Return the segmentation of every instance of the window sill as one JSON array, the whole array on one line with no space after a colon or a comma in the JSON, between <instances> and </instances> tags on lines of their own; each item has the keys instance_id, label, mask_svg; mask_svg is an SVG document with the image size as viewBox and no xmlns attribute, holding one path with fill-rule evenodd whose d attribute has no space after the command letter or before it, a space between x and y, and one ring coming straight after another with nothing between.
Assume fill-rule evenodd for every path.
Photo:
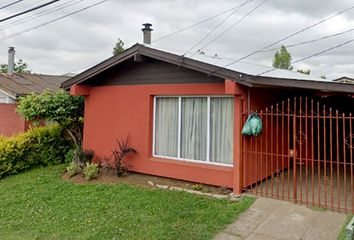
<instances>
[{"instance_id":1,"label":"window sill","mask_svg":"<svg viewBox=\"0 0 354 240\"><path fill-rule=\"evenodd\" d=\"M229 171L232 171L233 167L233 165L215 163L211 162L206 162L194 160L176 159L176 158L157 156L152 156L147 160L162 163L180 165L184 166L201 168L210 169Z\"/></svg>"}]
</instances>

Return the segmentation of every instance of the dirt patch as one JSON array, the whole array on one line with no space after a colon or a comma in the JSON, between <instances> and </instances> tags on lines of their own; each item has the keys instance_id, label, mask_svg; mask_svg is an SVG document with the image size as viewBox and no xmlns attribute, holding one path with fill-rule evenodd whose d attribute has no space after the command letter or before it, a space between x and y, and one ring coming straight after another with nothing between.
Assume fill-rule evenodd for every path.
<instances>
[{"instance_id":1,"label":"dirt patch","mask_svg":"<svg viewBox=\"0 0 354 240\"><path fill-rule=\"evenodd\" d=\"M192 190L196 190L207 193L218 194L230 194L233 190L223 187L219 187L192 182L185 181L168 178L155 176L144 174L139 173L129 172L122 177L117 177L111 169L102 168L97 178L90 181L87 181L82 174L69 178L65 172L62 176L62 179L73 182L77 184L84 184L88 183L99 184L116 184L123 183L145 187L152 188L156 188L156 185L166 186L173 187L177 187ZM151 185L152 182L155 186Z\"/></svg>"}]
</instances>

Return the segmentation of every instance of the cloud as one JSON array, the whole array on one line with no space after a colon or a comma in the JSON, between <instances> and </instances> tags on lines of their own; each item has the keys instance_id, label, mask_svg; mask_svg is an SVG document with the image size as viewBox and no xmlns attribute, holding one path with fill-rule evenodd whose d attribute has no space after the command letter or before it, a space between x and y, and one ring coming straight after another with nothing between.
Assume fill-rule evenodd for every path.
<instances>
[{"instance_id":1,"label":"cloud","mask_svg":"<svg viewBox=\"0 0 354 240\"><path fill-rule=\"evenodd\" d=\"M237 1L227 0L222 1L212 0L172 0L168 1L158 0L130 0L111 0L96 7L11 39L0 41L0 62L7 62L7 50L9 46L15 46L17 51L17 58L21 58L26 61L34 72L53 74L64 74L70 72L82 70L111 56L113 47L118 37L124 41L126 47L142 41L141 24L150 21L153 25L153 40L212 16L220 12L241 4L242 0ZM344 0L327 0L325 4L319 0L308 1L302 0L293 1L271 0L237 25L232 26L262 0L255 0L239 10L203 42L203 44L211 40L230 27L230 30L203 50L210 54L217 53L219 57L224 57L237 59L253 51L261 48L271 43L350 6L352 2ZM295 65L295 68L310 68L314 76L324 74L328 77L333 78L345 75L354 76L353 57L353 44L351 44L305 61ZM226 14L199 26L154 43L158 46L186 51L203 37L227 15ZM281 43L286 45L293 44L346 30L354 27L354 10L351 11ZM294 60L302 58L348 40L354 37L354 31L341 36L298 47L288 48ZM4 30L0 31L0 39L27 29L94 3L100 0L86 0L71 7ZM41 2L37 0L31 0L0 11L0 18L12 14ZM271 65L274 52L267 52L255 55L245 60L261 64ZM0 23L0 29L9 22ZM67 0L62 0L61 4L67 2L74 2ZM26 19L36 13L22 17ZM191 51L196 51L201 45Z\"/></svg>"}]
</instances>

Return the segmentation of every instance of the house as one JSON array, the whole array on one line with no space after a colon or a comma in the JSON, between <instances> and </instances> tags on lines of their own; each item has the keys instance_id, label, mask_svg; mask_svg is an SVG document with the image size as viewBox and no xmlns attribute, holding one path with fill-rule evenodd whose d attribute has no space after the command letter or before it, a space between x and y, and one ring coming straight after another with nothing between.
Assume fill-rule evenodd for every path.
<instances>
[{"instance_id":1,"label":"house","mask_svg":"<svg viewBox=\"0 0 354 240\"><path fill-rule=\"evenodd\" d=\"M166 50L149 45L150 24L143 29L145 44L137 44L118 55L110 58L63 83L62 87L75 95L85 96L84 148L94 150L99 157L109 156L111 152L116 146L116 139L129 137L130 145L139 152L128 160L132 171L231 188L237 194L251 190L262 183L263 196L266 196L264 183L267 182L267 196L280 198L289 196L289 200L300 202L300 196L295 194L294 186L300 182L305 173L302 167L313 167L306 170L306 180L311 179L310 173L317 167L328 167L328 162L336 163L333 172L340 167L344 157L349 168L354 166L349 153L354 150L347 150L343 139L349 143L352 135L352 119L347 115L353 108L354 85L333 82L300 73L272 68L245 62L228 65L231 61L198 54L191 57L181 55L178 51ZM258 112L263 122L263 133L258 137L241 136L241 129L250 112ZM341 110L332 118L327 116L337 109ZM319 169L320 177L328 172ZM333 149L331 159L327 149ZM273 179L282 176L283 182ZM298 179L294 178L303 170L302 174ZM318 185L317 176L313 183ZM337 125L328 126L337 121Z\"/></svg>"},{"instance_id":2,"label":"house","mask_svg":"<svg viewBox=\"0 0 354 240\"><path fill-rule=\"evenodd\" d=\"M9 50L9 67L7 73L0 73L0 135L9 136L26 131L30 124L24 120L16 111L18 97L33 93L40 93L46 90L56 91L60 89L60 84L70 77L62 76L35 74L19 74L13 72L15 50L11 47Z\"/></svg>"},{"instance_id":3,"label":"house","mask_svg":"<svg viewBox=\"0 0 354 240\"><path fill-rule=\"evenodd\" d=\"M338 82L345 83L350 83L354 84L354 79L349 77L344 76L339 78L332 81Z\"/></svg>"}]
</instances>

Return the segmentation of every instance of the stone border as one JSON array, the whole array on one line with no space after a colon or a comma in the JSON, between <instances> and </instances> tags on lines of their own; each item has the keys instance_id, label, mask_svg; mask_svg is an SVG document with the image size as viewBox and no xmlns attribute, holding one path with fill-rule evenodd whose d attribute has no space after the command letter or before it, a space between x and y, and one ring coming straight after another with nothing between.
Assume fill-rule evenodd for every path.
<instances>
[{"instance_id":1,"label":"stone border","mask_svg":"<svg viewBox=\"0 0 354 240\"><path fill-rule=\"evenodd\" d=\"M206 193L199 191L187 189L179 187L164 185L156 184L151 181L146 182L151 186L161 189L176 191L182 191L197 195L206 196L219 199L227 199L233 201L237 201L240 199L241 195L237 195L233 193L227 194L229 195L218 194Z\"/></svg>"}]
</instances>

